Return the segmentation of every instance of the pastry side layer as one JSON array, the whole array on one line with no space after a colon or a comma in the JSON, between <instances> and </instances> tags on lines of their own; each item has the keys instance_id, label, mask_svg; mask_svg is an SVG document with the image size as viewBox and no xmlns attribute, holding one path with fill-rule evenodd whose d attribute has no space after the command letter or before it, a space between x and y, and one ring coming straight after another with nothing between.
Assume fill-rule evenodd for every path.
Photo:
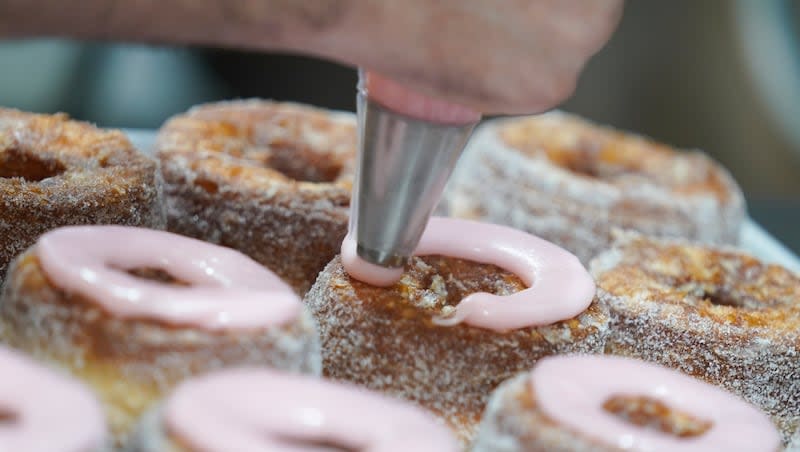
<instances>
[{"instance_id":1,"label":"pastry side layer","mask_svg":"<svg viewBox=\"0 0 800 452\"><path fill-rule=\"evenodd\" d=\"M160 130L156 146L164 177L169 230L236 249L268 267L289 283L302 295L308 290L319 272L336 254L346 231L355 160L356 138L355 116L349 114L333 112L296 104L251 100L218 103L200 106L169 120Z\"/></svg>"},{"instance_id":2,"label":"pastry side layer","mask_svg":"<svg viewBox=\"0 0 800 452\"><path fill-rule=\"evenodd\" d=\"M574 318L548 325L500 332L460 324L453 326L440 325L434 320L439 316L451 314L466 294L478 292L506 295L526 288L518 277L494 266L440 256L414 257L398 284L387 288L378 288L349 278L337 256L323 271L305 301L320 325L323 354L323 374L331 378L350 381L363 386L416 402L446 419L465 443L471 439L489 393L504 380L530 367L543 356L571 352L602 353L608 331L608 316L603 307L594 303L583 313Z\"/></svg>"},{"instance_id":3,"label":"pastry side layer","mask_svg":"<svg viewBox=\"0 0 800 452\"><path fill-rule=\"evenodd\" d=\"M114 224L163 228L166 224L161 190L162 182L157 163L138 152L121 131L104 131L86 123L71 121L64 115L39 115L0 108L0 282L11 260L35 242L40 234L60 226L86 224Z\"/></svg>"}]
</instances>

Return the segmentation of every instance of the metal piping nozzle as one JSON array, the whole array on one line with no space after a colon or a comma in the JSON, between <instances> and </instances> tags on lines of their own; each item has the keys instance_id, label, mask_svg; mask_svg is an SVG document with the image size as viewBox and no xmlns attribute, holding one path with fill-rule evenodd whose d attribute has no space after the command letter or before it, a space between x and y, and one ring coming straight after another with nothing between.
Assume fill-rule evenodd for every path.
<instances>
[{"instance_id":1,"label":"metal piping nozzle","mask_svg":"<svg viewBox=\"0 0 800 452\"><path fill-rule=\"evenodd\" d=\"M391 110L374 101L360 88L358 93L359 159L351 207L350 233L357 243L357 255L366 261L384 267L402 267L411 256L419 241L430 217L441 196L447 181L477 121L464 125L439 124L406 116Z\"/></svg>"}]
</instances>

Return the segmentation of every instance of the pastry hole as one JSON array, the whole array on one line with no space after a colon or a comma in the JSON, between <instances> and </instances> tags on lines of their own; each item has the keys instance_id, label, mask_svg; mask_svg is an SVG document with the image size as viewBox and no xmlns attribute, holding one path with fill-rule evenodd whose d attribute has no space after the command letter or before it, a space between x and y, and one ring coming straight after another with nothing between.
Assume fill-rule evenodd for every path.
<instances>
[{"instance_id":1,"label":"pastry hole","mask_svg":"<svg viewBox=\"0 0 800 452\"><path fill-rule=\"evenodd\" d=\"M599 168L594 163L594 157L583 152L572 155L560 155L557 159L553 153L548 151L548 155L553 162L573 173L593 178L601 178L601 173Z\"/></svg>"},{"instance_id":2,"label":"pastry hole","mask_svg":"<svg viewBox=\"0 0 800 452\"><path fill-rule=\"evenodd\" d=\"M510 295L526 288L522 281L515 275L491 264L483 264L457 258L438 256L427 256L412 258L400 282L400 289L406 298L419 308L436 310L438 315L447 316L453 314L455 307L468 295L478 292L485 292L497 295Z\"/></svg>"},{"instance_id":3,"label":"pastry hole","mask_svg":"<svg viewBox=\"0 0 800 452\"><path fill-rule=\"evenodd\" d=\"M216 194L219 190L219 186L216 182L206 179L196 179L194 183L205 191L210 194Z\"/></svg>"},{"instance_id":4,"label":"pastry hole","mask_svg":"<svg viewBox=\"0 0 800 452\"><path fill-rule=\"evenodd\" d=\"M50 159L44 159L30 152L26 152L13 148L0 152L0 178L20 178L29 182L38 182L48 178L59 176L66 171L66 167L59 161Z\"/></svg>"},{"instance_id":5,"label":"pastry hole","mask_svg":"<svg viewBox=\"0 0 800 452\"><path fill-rule=\"evenodd\" d=\"M699 436L705 433L712 427L712 423L682 412L672 409L665 404L655 399L642 396L624 396L620 395L611 397L603 405L604 410L627 422L643 428L650 429L681 438L691 438Z\"/></svg>"},{"instance_id":6,"label":"pastry hole","mask_svg":"<svg viewBox=\"0 0 800 452\"><path fill-rule=\"evenodd\" d=\"M5 426L9 426L18 422L20 417L14 412L6 409L0 408L0 427Z\"/></svg>"},{"instance_id":7,"label":"pastry hole","mask_svg":"<svg viewBox=\"0 0 800 452\"><path fill-rule=\"evenodd\" d=\"M98 161L98 166L101 168L108 168L114 166L115 166L116 162L112 161L114 156L109 154L110 155L105 155L99 158Z\"/></svg>"},{"instance_id":8,"label":"pastry hole","mask_svg":"<svg viewBox=\"0 0 800 452\"><path fill-rule=\"evenodd\" d=\"M298 438L290 436L284 436L280 439L282 443L292 449L326 452L359 452L361 449L340 444L332 440L320 439L316 439Z\"/></svg>"},{"instance_id":9,"label":"pastry hole","mask_svg":"<svg viewBox=\"0 0 800 452\"><path fill-rule=\"evenodd\" d=\"M575 174L591 178L608 181L619 179L623 177L632 177L637 175L643 176L640 170L624 162L611 163L602 161L597 152L589 148L572 150L548 149L546 153L551 162Z\"/></svg>"},{"instance_id":10,"label":"pastry hole","mask_svg":"<svg viewBox=\"0 0 800 452\"><path fill-rule=\"evenodd\" d=\"M727 306L740 308L745 307L746 303L729 292L720 290L711 292L707 291L703 293L703 298L712 304L722 306Z\"/></svg>"},{"instance_id":11,"label":"pastry hole","mask_svg":"<svg viewBox=\"0 0 800 452\"><path fill-rule=\"evenodd\" d=\"M331 183L338 179L343 169L343 165L335 158L316 152L312 149L300 147L293 143L273 142L268 145L267 152L262 149L255 158L264 166L279 172L289 178L297 181L317 183Z\"/></svg>"},{"instance_id":12,"label":"pastry hole","mask_svg":"<svg viewBox=\"0 0 800 452\"><path fill-rule=\"evenodd\" d=\"M123 270L127 273L135 277L167 285L182 286L186 287L191 285L191 284L176 277L162 269L145 267L143 268L138 268Z\"/></svg>"}]
</instances>

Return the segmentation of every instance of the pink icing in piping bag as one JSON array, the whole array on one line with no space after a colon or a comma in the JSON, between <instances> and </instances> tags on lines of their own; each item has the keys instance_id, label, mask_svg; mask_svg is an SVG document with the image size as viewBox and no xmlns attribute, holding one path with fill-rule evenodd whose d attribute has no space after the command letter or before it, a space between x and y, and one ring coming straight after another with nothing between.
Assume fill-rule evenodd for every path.
<instances>
[{"instance_id":1,"label":"pink icing in piping bag","mask_svg":"<svg viewBox=\"0 0 800 452\"><path fill-rule=\"evenodd\" d=\"M463 105L455 104L439 99L429 97L409 89L394 81L374 72L365 72L363 76L363 81L371 99L396 112L415 118L442 124L464 124L478 121L481 117L481 113Z\"/></svg>"},{"instance_id":2,"label":"pink icing in piping bag","mask_svg":"<svg viewBox=\"0 0 800 452\"><path fill-rule=\"evenodd\" d=\"M434 217L430 220L413 255L441 255L495 265L517 275L529 288L511 295L499 296L487 293L474 293L464 298L457 306L455 316L435 319L440 325L453 325L462 322L474 326L499 331L550 324L577 316L591 304L595 291L593 280L577 258L562 248L532 235L509 227L459 219ZM348 235L342 244L342 264L351 277L376 286L388 286L395 283L402 274L402 269L387 269L364 261L357 256L353 239Z\"/></svg>"}]
</instances>

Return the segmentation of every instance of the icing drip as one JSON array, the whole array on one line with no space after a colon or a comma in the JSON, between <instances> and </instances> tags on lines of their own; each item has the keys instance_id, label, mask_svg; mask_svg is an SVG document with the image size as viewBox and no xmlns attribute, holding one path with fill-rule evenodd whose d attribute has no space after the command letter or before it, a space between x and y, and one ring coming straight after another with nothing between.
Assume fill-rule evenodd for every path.
<instances>
[{"instance_id":1,"label":"icing drip","mask_svg":"<svg viewBox=\"0 0 800 452\"><path fill-rule=\"evenodd\" d=\"M191 448L211 452L244 451L281 451L322 450L322 444L331 450L382 451L456 452L457 447L448 430L423 411L411 405L357 388L308 377L280 373L264 369L237 369L197 378L181 385L167 401L163 409L164 422L169 433Z\"/></svg>"},{"instance_id":2,"label":"icing drip","mask_svg":"<svg viewBox=\"0 0 800 452\"><path fill-rule=\"evenodd\" d=\"M576 316L585 310L591 303L595 290L594 282L577 258L562 248L524 232L503 226L457 219L433 217L430 221L414 254L418 256L439 255L495 265L517 275L529 288L511 295L499 296L486 293L474 293L464 298L457 306L453 317L435 319L440 325L452 325L462 322L470 325L499 331L550 324ZM357 256L355 240L349 235L342 244L342 262L349 275L369 284L387 286L396 282L403 271L396 269L386 269L366 262Z\"/></svg>"},{"instance_id":3,"label":"icing drip","mask_svg":"<svg viewBox=\"0 0 800 452\"><path fill-rule=\"evenodd\" d=\"M447 124L466 124L478 122L481 117L480 113L468 107L429 97L409 89L393 81L373 72L369 72L364 75L363 83L369 97L386 107L396 112L410 117L433 122Z\"/></svg>"},{"instance_id":4,"label":"icing drip","mask_svg":"<svg viewBox=\"0 0 800 452\"><path fill-rule=\"evenodd\" d=\"M76 382L5 348L0 348L0 410L4 414L0 424L0 450L34 452L86 452L100 449L104 444L106 433L102 410L89 391Z\"/></svg>"},{"instance_id":5,"label":"icing drip","mask_svg":"<svg viewBox=\"0 0 800 452\"><path fill-rule=\"evenodd\" d=\"M301 313L302 304L291 288L271 272L237 251L162 231L116 226L83 226L57 229L42 236L35 248L42 269L54 285L65 291L78 293L100 305L110 314L125 317L143 317L181 324L189 324L210 329L245 328L260 328L290 322ZM144 268L161 270L189 285L171 285L135 277L127 271Z\"/></svg>"},{"instance_id":6,"label":"icing drip","mask_svg":"<svg viewBox=\"0 0 800 452\"><path fill-rule=\"evenodd\" d=\"M546 416L567 427L604 443L609 447L640 451L701 452L708 451L775 452L780 444L779 436L767 416L754 407L721 389L670 369L627 358L604 356L561 356L542 359L531 373L531 383L538 405ZM661 403L670 408L710 422L710 429L695 436L681 437L656 430L643 428L625 421L605 410L603 406L610 398L621 395L643 396Z\"/></svg>"}]
</instances>

